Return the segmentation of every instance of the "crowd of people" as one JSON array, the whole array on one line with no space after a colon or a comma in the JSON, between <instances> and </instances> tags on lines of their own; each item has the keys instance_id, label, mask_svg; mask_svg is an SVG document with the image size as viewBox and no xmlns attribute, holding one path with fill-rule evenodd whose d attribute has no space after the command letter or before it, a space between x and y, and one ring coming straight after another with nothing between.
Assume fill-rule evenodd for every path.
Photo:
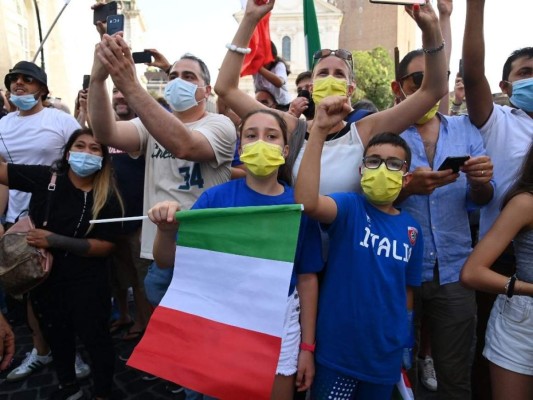
<instances>
[{"instance_id":1,"label":"crowd of people","mask_svg":"<svg viewBox=\"0 0 533 400\"><path fill-rule=\"evenodd\" d=\"M0 370L12 367L6 381L16 381L53 362L60 386L50 399L84 399L78 380L92 374L94 399L110 399L116 358L111 335L122 332L122 340L139 341L172 280L179 223L174 215L180 210L298 203L304 206L291 282L287 295L285 327L270 399L390 399L402 369L408 370L441 399L532 399L533 391L533 46L514 51L505 62L499 88L508 96L510 106L495 105L485 73L484 0L468 0L461 73L455 78L455 95L450 107L448 93L452 0L437 0L438 14L430 3L405 7L422 32L422 48L407 53L399 63L391 89L395 99L392 107L378 111L371 102L350 103L357 86L351 51L324 49L315 52L313 68L296 77L297 97L291 100L287 87L288 66L272 45L273 61L256 71L254 98L239 89L240 70L255 27L276 5L271 2L249 1L213 86L208 68L198 56L186 54L172 64L154 48L152 65L169 74L163 102L152 97L137 78L131 52L122 34L106 35L104 23L97 24L102 40L96 45L89 87L79 91L73 116L46 103L49 92L46 73L34 63L20 60L5 76L4 116L0 120L0 207L5 213L5 230L27 209L36 226L27 236L28 245L49 249L55 258L49 278L22 299L34 346L19 366L10 365L15 351L15 335L0 312ZM92 219L149 215L143 222L89 224ZM213 399L212 394L184 388L186 400ZM458 168L439 168L448 157L469 156ZM214 91L219 113L208 112L206 104ZM479 212L479 233L472 233L472 216ZM134 317L129 309L128 290L131 286L135 310ZM85 347L89 361L76 352L78 341ZM118 311L111 317L111 298ZM113 80L112 96L105 82Z\"/></svg>"}]
</instances>

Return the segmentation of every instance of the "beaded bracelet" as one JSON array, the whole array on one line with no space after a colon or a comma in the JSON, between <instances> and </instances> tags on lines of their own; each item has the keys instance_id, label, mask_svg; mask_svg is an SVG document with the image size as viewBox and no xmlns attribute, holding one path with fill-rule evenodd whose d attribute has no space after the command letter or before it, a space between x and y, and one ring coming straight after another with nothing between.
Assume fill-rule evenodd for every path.
<instances>
[{"instance_id":1,"label":"beaded bracelet","mask_svg":"<svg viewBox=\"0 0 533 400\"><path fill-rule=\"evenodd\" d=\"M423 52L426 54L434 54L443 50L445 45L445 40L443 40L441 44L438 47L430 49L424 48L422 48Z\"/></svg>"},{"instance_id":2,"label":"beaded bracelet","mask_svg":"<svg viewBox=\"0 0 533 400\"><path fill-rule=\"evenodd\" d=\"M235 52L245 55L250 53L252 49L248 48L242 48L232 44L227 43L225 47L229 50Z\"/></svg>"}]
</instances>

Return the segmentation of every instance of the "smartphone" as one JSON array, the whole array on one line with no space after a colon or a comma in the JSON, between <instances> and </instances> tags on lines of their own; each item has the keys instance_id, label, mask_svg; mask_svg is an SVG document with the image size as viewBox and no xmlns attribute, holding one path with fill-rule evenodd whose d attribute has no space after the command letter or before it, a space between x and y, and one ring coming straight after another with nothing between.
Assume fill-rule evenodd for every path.
<instances>
[{"instance_id":1,"label":"smartphone","mask_svg":"<svg viewBox=\"0 0 533 400\"><path fill-rule=\"evenodd\" d=\"M83 78L83 82L82 86L83 90L87 90L89 86L90 82L90 75L84 75Z\"/></svg>"},{"instance_id":2,"label":"smartphone","mask_svg":"<svg viewBox=\"0 0 533 400\"><path fill-rule=\"evenodd\" d=\"M311 99L311 95L309 91L304 89L300 90L302 91L299 91L297 97L304 97L308 99L309 100Z\"/></svg>"},{"instance_id":3,"label":"smartphone","mask_svg":"<svg viewBox=\"0 0 533 400\"><path fill-rule=\"evenodd\" d=\"M111 15L106 18L107 29L107 33L108 35L112 35L116 33L124 30L124 15L120 14L121 15Z\"/></svg>"},{"instance_id":4,"label":"smartphone","mask_svg":"<svg viewBox=\"0 0 533 400\"><path fill-rule=\"evenodd\" d=\"M116 15L117 13L117 3L116 1L112 1L108 3L95 8L94 10L93 17L93 25L97 25L97 21L106 22L106 18L111 15Z\"/></svg>"},{"instance_id":5,"label":"smartphone","mask_svg":"<svg viewBox=\"0 0 533 400\"><path fill-rule=\"evenodd\" d=\"M452 169L454 173L458 173L460 168L470 157L471 156L455 156L453 157L447 157L443 162L438 169L438 171L446 170L448 169Z\"/></svg>"},{"instance_id":6,"label":"smartphone","mask_svg":"<svg viewBox=\"0 0 533 400\"><path fill-rule=\"evenodd\" d=\"M417 4L422 5L426 3L426 0L368 0L371 2L369 3L382 4L403 5L412 5Z\"/></svg>"},{"instance_id":7,"label":"smartphone","mask_svg":"<svg viewBox=\"0 0 533 400\"><path fill-rule=\"evenodd\" d=\"M152 55L150 51L146 50L145 50L141 52L134 52L132 53L132 57L134 61L134 63L151 63L152 61Z\"/></svg>"},{"instance_id":8,"label":"smartphone","mask_svg":"<svg viewBox=\"0 0 533 400\"><path fill-rule=\"evenodd\" d=\"M462 79L463 77L463 71L464 73L463 66L463 61L461 58L459 61L459 75Z\"/></svg>"}]
</instances>

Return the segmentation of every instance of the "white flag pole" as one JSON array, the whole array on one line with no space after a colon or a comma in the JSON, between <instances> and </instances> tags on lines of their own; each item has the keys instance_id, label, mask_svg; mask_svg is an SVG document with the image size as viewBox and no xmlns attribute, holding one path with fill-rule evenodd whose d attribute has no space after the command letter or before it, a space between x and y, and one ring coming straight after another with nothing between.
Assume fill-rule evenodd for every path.
<instances>
[{"instance_id":1,"label":"white flag pole","mask_svg":"<svg viewBox=\"0 0 533 400\"><path fill-rule=\"evenodd\" d=\"M123 222L132 221L143 220L148 218L148 216L132 216L132 217L112 218L106 219L102 219L90 220L89 223L91 224L102 223Z\"/></svg>"}]
</instances>

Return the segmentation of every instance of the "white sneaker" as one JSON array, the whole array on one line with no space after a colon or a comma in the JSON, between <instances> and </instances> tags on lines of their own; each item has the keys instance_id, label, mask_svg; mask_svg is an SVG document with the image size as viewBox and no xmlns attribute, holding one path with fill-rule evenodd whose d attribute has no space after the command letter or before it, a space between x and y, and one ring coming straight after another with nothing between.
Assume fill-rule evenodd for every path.
<instances>
[{"instance_id":1,"label":"white sneaker","mask_svg":"<svg viewBox=\"0 0 533 400\"><path fill-rule=\"evenodd\" d=\"M41 356L37 354L37 349L33 348L31 352L26 354L26 358L22 361L20 365L9 373L6 377L7 381L15 381L23 379L32 374L33 372L38 370L51 363L53 359L50 352L48 355Z\"/></svg>"},{"instance_id":2,"label":"white sneaker","mask_svg":"<svg viewBox=\"0 0 533 400\"><path fill-rule=\"evenodd\" d=\"M436 375L433 363L433 359L429 356L427 356L421 361L422 365L420 369L421 371L421 381L424 387L430 391L434 392L437 391L437 382Z\"/></svg>"},{"instance_id":3,"label":"white sneaker","mask_svg":"<svg viewBox=\"0 0 533 400\"><path fill-rule=\"evenodd\" d=\"M91 369L89 365L83 361L80 354L76 351L75 366L75 370L77 379L81 379L85 378L90 375L91 371Z\"/></svg>"}]
</instances>

